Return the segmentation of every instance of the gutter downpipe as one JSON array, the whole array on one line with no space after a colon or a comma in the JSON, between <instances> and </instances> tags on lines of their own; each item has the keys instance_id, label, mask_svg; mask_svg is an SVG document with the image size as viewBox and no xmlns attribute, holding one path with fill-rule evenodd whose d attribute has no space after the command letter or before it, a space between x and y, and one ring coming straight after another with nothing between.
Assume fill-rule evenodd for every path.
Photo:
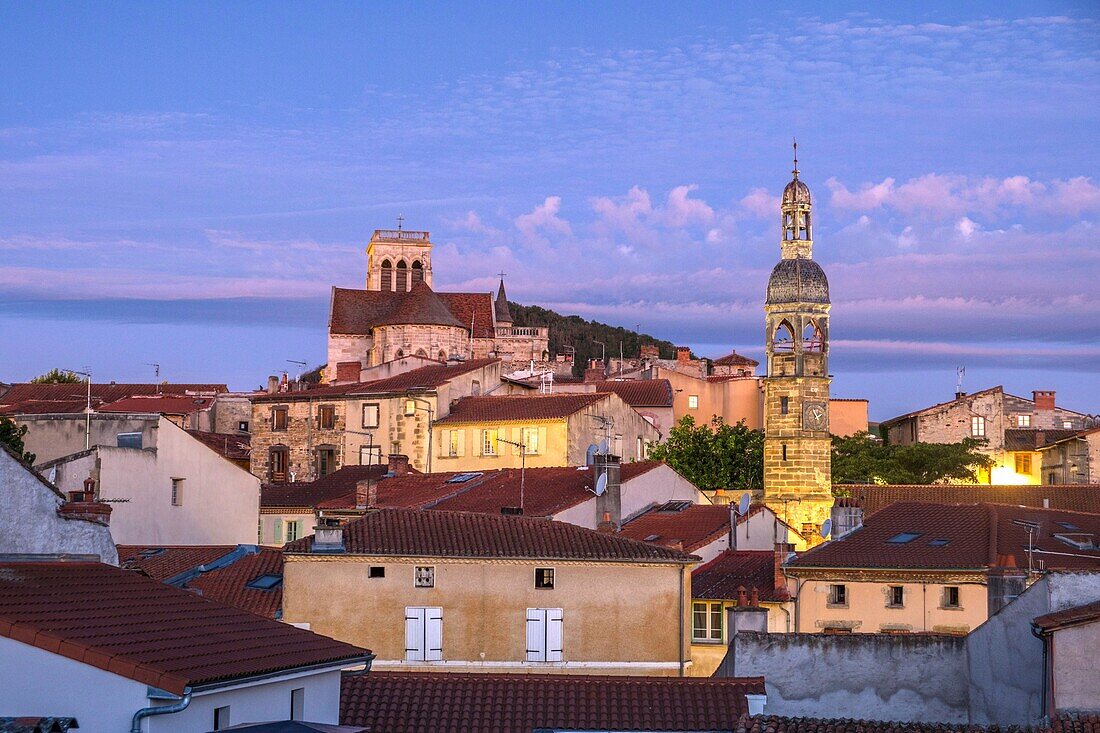
<instances>
[{"instance_id":1,"label":"gutter downpipe","mask_svg":"<svg viewBox=\"0 0 1100 733\"><path fill-rule=\"evenodd\" d=\"M1049 639L1047 635L1033 623L1031 626L1031 631L1033 635L1040 640L1043 646L1042 662L1041 703L1040 714L1040 718L1045 718L1048 714L1048 675L1049 663L1048 659Z\"/></svg>"},{"instance_id":2,"label":"gutter downpipe","mask_svg":"<svg viewBox=\"0 0 1100 733\"><path fill-rule=\"evenodd\" d=\"M680 599L679 628L678 643L679 641L679 677L685 677L684 648L684 636L685 630L684 617L688 610L685 605L684 591L685 573L686 566L681 563L680 568L679 599Z\"/></svg>"},{"instance_id":3,"label":"gutter downpipe","mask_svg":"<svg viewBox=\"0 0 1100 733\"><path fill-rule=\"evenodd\" d=\"M130 733L142 733L142 719L153 716L177 713L182 711L188 707L192 698L192 691L190 686L184 688L184 693L181 699L173 705L148 707L143 708L134 713L132 720L132 724Z\"/></svg>"}]
</instances>

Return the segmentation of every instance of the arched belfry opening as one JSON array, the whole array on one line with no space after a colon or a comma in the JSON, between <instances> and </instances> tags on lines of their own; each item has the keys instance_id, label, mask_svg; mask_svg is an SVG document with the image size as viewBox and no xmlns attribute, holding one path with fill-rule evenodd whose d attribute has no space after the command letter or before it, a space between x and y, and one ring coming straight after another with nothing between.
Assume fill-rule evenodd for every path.
<instances>
[{"instance_id":1,"label":"arched belfry opening","mask_svg":"<svg viewBox=\"0 0 1100 733\"><path fill-rule=\"evenodd\" d=\"M380 290L385 291L393 291L393 267L392 263L388 258L382 261L380 269Z\"/></svg>"},{"instance_id":2,"label":"arched belfry opening","mask_svg":"<svg viewBox=\"0 0 1100 733\"><path fill-rule=\"evenodd\" d=\"M422 263L418 260L416 260L412 263L411 272L411 285L414 286L424 281L424 271Z\"/></svg>"},{"instance_id":3,"label":"arched belfry opening","mask_svg":"<svg viewBox=\"0 0 1100 733\"><path fill-rule=\"evenodd\" d=\"M783 320L778 326L774 332L772 346L774 351L784 351L788 352L794 350L794 330L789 321Z\"/></svg>"},{"instance_id":4,"label":"arched belfry opening","mask_svg":"<svg viewBox=\"0 0 1100 733\"><path fill-rule=\"evenodd\" d=\"M398 292L405 292L409 290L409 276L407 264L403 261L398 261L396 268L396 288Z\"/></svg>"},{"instance_id":5,"label":"arched belfry opening","mask_svg":"<svg viewBox=\"0 0 1100 733\"><path fill-rule=\"evenodd\" d=\"M808 352L819 352L823 351L824 345L824 337L821 329L815 321L811 321L807 322L803 330L802 341L802 350Z\"/></svg>"}]
</instances>

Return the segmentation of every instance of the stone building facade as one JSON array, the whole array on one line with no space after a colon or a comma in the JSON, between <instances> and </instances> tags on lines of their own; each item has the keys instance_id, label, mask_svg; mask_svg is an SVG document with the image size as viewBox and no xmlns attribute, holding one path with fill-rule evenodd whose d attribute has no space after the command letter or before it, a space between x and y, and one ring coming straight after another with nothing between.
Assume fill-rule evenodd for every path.
<instances>
[{"instance_id":1,"label":"stone building facade","mask_svg":"<svg viewBox=\"0 0 1100 733\"><path fill-rule=\"evenodd\" d=\"M765 305L767 376L764 380L764 501L776 514L812 542L831 509L831 443L829 425L829 392L831 379L828 372L830 299L827 278L819 265L812 260L811 192L798 177L797 158L792 180L783 191L781 205L783 232L781 259L770 274Z\"/></svg>"}]
</instances>

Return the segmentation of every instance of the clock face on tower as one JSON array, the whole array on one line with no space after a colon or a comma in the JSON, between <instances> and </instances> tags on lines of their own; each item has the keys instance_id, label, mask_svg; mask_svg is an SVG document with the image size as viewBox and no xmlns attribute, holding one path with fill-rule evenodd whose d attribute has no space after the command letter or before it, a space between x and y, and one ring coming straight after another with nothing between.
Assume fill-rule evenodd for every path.
<instances>
[{"instance_id":1,"label":"clock face on tower","mask_svg":"<svg viewBox=\"0 0 1100 733\"><path fill-rule=\"evenodd\" d=\"M826 404L819 402L808 402L804 404L803 419L803 428L809 430L825 430L827 426L827 413Z\"/></svg>"}]
</instances>

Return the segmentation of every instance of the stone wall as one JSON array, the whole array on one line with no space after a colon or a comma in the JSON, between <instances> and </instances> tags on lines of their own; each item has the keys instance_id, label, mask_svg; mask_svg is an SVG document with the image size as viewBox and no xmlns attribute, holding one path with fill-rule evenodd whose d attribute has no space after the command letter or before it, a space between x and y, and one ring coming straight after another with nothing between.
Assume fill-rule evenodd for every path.
<instances>
[{"instance_id":1,"label":"stone wall","mask_svg":"<svg viewBox=\"0 0 1100 733\"><path fill-rule=\"evenodd\" d=\"M317 470L315 449L320 446L336 448L336 469L342 465L340 448L343 442L346 404L342 397L328 400L321 398L302 399L293 393L287 393L285 402L273 402L267 401L254 403L252 409L251 472L263 481L269 481L270 463L270 449L274 446L286 446L289 450L287 471L294 474L295 481L315 480ZM330 430L321 430L318 425L318 409L320 405L333 406L335 413L334 427ZM273 412L276 407L286 407L288 414L286 430L273 430Z\"/></svg>"},{"instance_id":2,"label":"stone wall","mask_svg":"<svg viewBox=\"0 0 1100 733\"><path fill-rule=\"evenodd\" d=\"M967 721L968 692L965 638L953 636L777 634L743 632L736 635L716 676L765 676L768 714L833 718L962 723Z\"/></svg>"}]
</instances>

